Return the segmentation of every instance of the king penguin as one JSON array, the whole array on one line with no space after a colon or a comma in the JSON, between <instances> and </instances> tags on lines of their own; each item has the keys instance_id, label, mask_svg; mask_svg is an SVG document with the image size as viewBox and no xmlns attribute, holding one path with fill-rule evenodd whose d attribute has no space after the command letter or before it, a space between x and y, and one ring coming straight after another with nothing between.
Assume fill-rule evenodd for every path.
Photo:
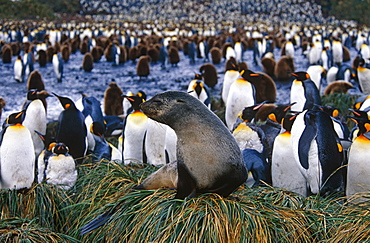
<instances>
[{"instance_id":1,"label":"king penguin","mask_svg":"<svg viewBox=\"0 0 370 243\"><path fill-rule=\"evenodd\" d=\"M144 139L147 129L148 117L142 112L140 108L140 104L144 102L143 98L136 96L124 96L125 99L129 100L133 108L133 112L127 115L124 122L124 127L122 135L123 139L122 153L123 157L122 160L125 164L136 163L146 163L147 161L144 144Z\"/></svg>"},{"instance_id":2,"label":"king penguin","mask_svg":"<svg viewBox=\"0 0 370 243\"><path fill-rule=\"evenodd\" d=\"M365 65L365 60L362 58L361 57L357 70L357 74L359 82L360 90L365 94L370 93L370 69L366 68Z\"/></svg>"},{"instance_id":3,"label":"king penguin","mask_svg":"<svg viewBox=\"0 0 370 243\"><path fill-rule=\"evenodd\" d=\"M350 202L361 202L369 199L367 198L359 196L364 195L368 195L370 188L370 178L368 175L370 171L369 160L370 138L369 131L370 133L370 120L362 118L351 117L352 120L356 122L356 123L359 128L359 134L354 140L350 148L348 156L347 180L346 191L346 195Z\"/></svg>"},{"instance_id":4,"label":"king penguin","mask_svg":"<svg viewBox=\"0 0 370 243\"><path fill-rule=\"evenodd\" d=\"M274 187L281 188L297 193L303 196L307 196L307 191L306 180L295 161L294 155L292 151L291 132L291 128L295 119L295 115L287 114L281 121L282 126L281 133L276 137L273 145L272 156L271 170L272 184Z\"/></svg>"},{"instance_id":5,"label":"king penguin","mask_svg":"<svg viewBox=\"0 0 370 243\"><path fill-rule=\"evenodd\" d=\"M35 177L35 153L30 131L24 126L22 124L24 117L24 111L11 114L7 119L2 132L2 136L0 146L0 184L2 189L18 189L29 188L31 187Z\"/></svg>"},{"instance_id":6,"label":"king penguin","mask_svg":"<svg viewBox=\"0 0 370 243\"><path fill-rule=\"evenodd\" d=\"M187 91L190 95L198 99L204 103L208 108L211 108L211 99L209 90L207 86L202 80L202 79L201 75L196 74L194 79L189 83Z\"/></svg>"},{"instance_id":7,"label":"king penguin","mask_svg":"<svg viewBox=\"0 0 370 243\"><path fill-rule=\"evenodd\" d=\"M83 114L77 109L75 104L70 98L66 97L59 96L53 92L53 94L57 97L64 109L59 115L56 139L57 142L63 142L69 149L71 156L76 160L77 164L81 164L86 154L87 150L87 131L85 123L85 118Z\"/></svg>"},{"instance_id":8,"label":"king penguin","mask_svg":"<svg viewBox=\"0 0 370 243\"><path fill-rule=\"evenodd\" d=\"M225 113L225 119L227 127L231 130L239 114L243 109L245 107L251 106L256 104L255 90L254 85L245 79L241 77L231 84L226 104Z\"/></svg>"},{"instance_id":9,"label":"king penguin","mask_svg":"<svg viewBox=\"0 0 370 243\"><path fill-rule=\"evenodd\" d=\"M32 139L34 146L35 154L36 158L41 152L44 148L44 143L39 136L35 131L45 134L46 132L46 111L42 101L38 98L38 94L37 90L30 90L27 94L27 100L22 109L25 110L25 117L23 123L24 126L28 128L31 134Z\"/></svg>"},{"instance_id":10,"label":"king penguin","mask_svg":"<svg viewBox=\"0 0 370 243\"><path fill-rule=\"evenodd\" d=\"M292 83L290 93L290 103L296 102L291 108L292 111L302 112L304 110L313 108L314 104L321 105L321 99L319 91L316 85L310 78L309 74L306 72L294 72L296 73L291 73L295 78Z\"/></svg>"},{"instance_id":11,"label":"king penguin","mask_svg":"<svg viewBox=\"0 0 370 243\"><path fill-rule=\"evenodd\" d=\"M55 74L57 79L57 82L62 82L63 72L63 60L60 54L61 53L54 53L53 56L52 60L53 68Z\"/></svg>"},{"instance_id":12,"label":"king penguin","mask_svg":"<svg viewBox=\"0 0 370 243\"><path fill-rule=\"evenodd\" d=\"M316 111L310 110L305 110L297 116L291 129L291 138L293 149L292 149L295 160L301 172L306 179L306 183L309 191L313 194L327 195L334 192L337 192L342 189L343 181L342 175L339 169L342 165L343 157L343 149L339 139L334 129L332 121L328 114L320 110Z\"/></svg>"},{"instance_id":13,"label":"king penguin","mask_svg":"<svg viewBox=\"0 0 370 243\"><path fill-rule=\"evenodd\" d=\"M20 56L18 54L18 56L14 63L14 75L15 81L19 83L23 83L24 81L24 69L23 62Z\"/></svg>"},{"instance_id":14,"label":"king penguin","mask_svg":"<svg viewBox=\"0 0 370 243\"><path fill-rule=\"evenodd\" d=\"M225 105L226 105L229 92L231 84L235 81L236 81L240 74L239 73L239 69L237 64L235 58L231 58L226 62L230 64L225 66L227 67L226 68L223 82L222 91L222 99Z\"/></svg>"}]
</instances>

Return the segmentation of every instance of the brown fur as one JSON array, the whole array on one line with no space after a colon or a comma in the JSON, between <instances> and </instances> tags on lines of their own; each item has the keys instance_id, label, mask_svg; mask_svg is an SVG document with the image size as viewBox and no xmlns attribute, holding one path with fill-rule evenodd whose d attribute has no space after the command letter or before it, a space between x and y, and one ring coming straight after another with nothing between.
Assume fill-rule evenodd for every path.
<instances>
[{"instance_id":1,"label":"brown fur","mask_svg":"<svg viewBox=\"0 0 370 243\"><path fill-rule=\"evenodd\" d=\"M77 37L76 37L72 40L71 45L72 50L71 48L71 50L73 54L76 53L79 48L80 44L80 39Z\"/></svg>"},{"instance_id":2,"label":"brown fur","mask_svg":"<svg viewBox=\"0 0 370 243\"><path fill-rule=\"evenodd\" d=\"M6 105L6 102L4 98L0 97L0 119L2 114L3 109Z\"/></svg>"},{"instance_id":3,"label":"brown fur","mask_svg":"<svg viewBox=\"0 0 370 243\"><path fill-rule=\"evenodd\" d=\"M159 49L155 46L151 46L153 47L150 47L148 51L148 55L150 56L153 63L157 63L159 60L160 54Z\"/></svg>"},{"instance_id":4,"label":"brown fur","mask_svg":"<svg viewBox=\"0 0 370 243\"><path fill-rule=\"evenodd\" d=\"M84 55L85 54L88 52L88 42L86 41L82 41L80 45L80 53Z\"/></svg>"},{"instance_id":5,"label":"brown fur","mask_svg":"<svg viewBox=\"0 0 370 243\"><path fill-rule=\"evenodd\" d=\"M40 90L42 91L38 91L37 94L38 98L41 100L45 109L46 112L47 110L47 103L46 98L50 96L50 94L45 90Z\"/></svg>"},{"instance_id":6,"label":"brown fur","mask_svg":"<svg viewBox=\"0 0 370 243\"><path fill-rule=\"evenodd\" d=\"M45 89L45 85L43 81L43 79L41 73L37 70L35 70L30 73L30 74L27 81L27 90L35 89L38 91L44 90Z\"/></svg>"},{"instance_id":7,"label":"brown fur","mask_svg":"<svg viewBox=\"0 0 370 243\"><path fill-rule=\"evenodd\" d=\"M216 67L212 64L211 63L207 63L203 65L202 65L199 70L202 74L203 80L206 85L211 88L213 88L218 82L218 78L217 71Z\"/></svg>"},{"instance_id":8,"label":"brown fur","mask_svg":"<svg viewBox=\"0 0 370 243\"><path fill-rule=\"evenodd\" d=\"M123 114L123 97L121 96L123 93L122 91L115 82L110 82L109 87L105 90L104 95L104 111L105 115L114 115L118 116Z\"/></svg>"},{"instance_id":9,"label":"brown fur","mask_svg":"<svg viewBox=\"0 0 370 243\"><path fill-rule=\"evenodd\" d=\"M55 42L54 47L54 48L56 52L60 52L61 50L60 43L59 42Z\"/></svg>"},{"instance_id":10,"label":"brown fur","mask_svg":"<svg viewBox=\"0 0 370 243\"><path fill-rule=\"evenodd\" d=\"M62 59L65 61L63 62L68 62L70 58L71 50L70 46L68 45L63 45L61 48L61 53Z\"/></svg>"},{"instance_id":11,"label":"brown fur","mask_svg":"<svg viewBox=\"0 0 370 243\"><path fill-rule=\"evenodd\" d=\"M324 95L329 95L335 93L347 93L349 89L355 88L354 87L350 82L342 81L335 81L333 82L327 86L324 92Z\"/></svg>"},{"instance_id":12,"label":"brown fur","mask_svg":"<svg viewBox=\"0 0 370 243\"><path fill-rule=\"evenodd\" d=\"M265 57L261 59L261 63L263 67L263 71L271 77L273 77L275 76L274 72L276 64L275 60L273 58L267 57Z\"/></svg>"},{"instance_id":13,"label":"brown fur","mask_svg":"<svg viewBox=\"0 0 370 243\"><path fill-rule=\"evenodd\" d=\"M54 47L50 46L51 47L48 47L46 52L47 54L47 62L50 63L52 62L53 55L55 52Z\"/></svg>"},{"instance_id":14,"label":"brown fur","mask_svg":"<svg viewBox=\"0 0 370 243\"><path fill-rule=\"evenodd\" d=\"M136 74L140 77L147 77L150 73L150 67L149 63L150 61L150 57L148 56L141 56L138 61L136 67Z\"/></svg>"},{"instance_id":15,"label":"brown fur","mask_svg":"<svg viewBox=\"0 0 370 243\"><path fill-rule=\"evenodd\" d=\"M343 46L342 45L343 49L343 62L346 62L351 60L350 52L349 51L347 47Z\"/></svg>"},{"instance_id":16,"label":"brown fur","mask_svg":"<svg viewBox=\"0 0 370 243\"><path fill-rule=\"evenodd\" d=\"M293 72L295 71L294 64L292 57L288 56L283 56L278 62L276 66L275 67L274 73L276 78L280 81L287 81L291 79L291 74L288 72Z\"/></svg>"},{"instance_id":17,"label":"brown fur","mask_svg":"<svg viewBox=\"0 0 370 243\"><path fill-rule=\"evenodd\" d=\"M45 67L47 63L47 54L45 50L39 50L38 53L38 62L40 66L41 67Z\"/></svg>"},{"instance_id":18,"label":"brown fur","mask_svg":"<svg viewBox=\"0 0 370 243\"><path fill-rule=\"evenodd\" d=\"M239 72L243 70L248 70L248 66L246 62L240 62L242 63L238 63Z\"/></svg>"},{"instance_id":19,"label":"brown fur","mask_svg":"<svg viewBox=\"0 0 370 243\"><path fill-rule=\"evenodd\" d=\"M99 62L100 61L104 51L102 47L100 46L96 46L92 48L91 53L93 57L93 61L95 62Z\"/></svg>"},{"instance_id":20,"label":"brown fur","mask_svg":"<svg viewBox=\"0 0 370 243\"><path fill-rule=\"evenodd\" d=\"M132 47L129 49L128 58L130 60L133 62L135 62L137 58L138 54L138 49L135 45L134 47Z\"/></svg>"},{"instance_id":21,"label":"brown fur","mask_svg":"<svg viewBox=\"0 0 370 243\"><path fill-rule=\"evenodd\" d=\"M10 45L7 44L2 47L2 57L3 63L10 63L12 62L12 58L13 54L12 49L10 46Z\"/></svg>"},{"instance_id":22,"label":"brown fur","mask_svg":"<svg viewBox=\"0 0 370 243\"><path fill-rule=\"evenodd\" d=\"M177 65L180 61L180 57L178 51L178 49L176 47L172 46L170 46L168 53L168 57L169 63L171 63L173 65Z\"/></svg>"},{"instance_id":23,"label":"brown fur","mask_svg":"<svg viewBox=\"0 0 370 243\"><path fill-rule=\"evenodd\" d=\"M11 44L10 42L11 49L12 47L12 52L13 56L16 56L20 54L21 48L18 42L12 42Z\"/></svg>"},{"instance_id":24,"label":"brown fur","mask_svg":"<svg viewBox=\"0 0 370 243\"><path fill-rule=\"evenodd\" d=\"M210 50L211 58L213 64L219 64L221 62L222 58L222 53L220 49L221 48L216 47L212 47Z\"/></svg>"},{"instance_id":25,"label":"brown fur","mask_svg":"<svg viewBox=\"0 0 370 243\"><path fill-rule=\"evenodd\" d=\"M85 53L82 64L83 70L87 72L91 72L91 69L92 71L94 65L93 62L94 64L94 59L91 53L90 52L86 52L88 53Z\"/></svg>"}]
</instances>

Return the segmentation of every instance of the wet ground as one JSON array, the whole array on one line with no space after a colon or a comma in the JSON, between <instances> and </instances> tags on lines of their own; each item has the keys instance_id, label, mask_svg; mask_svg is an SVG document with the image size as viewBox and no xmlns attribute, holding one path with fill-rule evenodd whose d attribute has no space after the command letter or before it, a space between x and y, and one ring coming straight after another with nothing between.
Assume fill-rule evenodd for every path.
<instances>
[{"instance_id":1,"label":"wet ground","mask_svg":"<svg viewBox=\"0 0 370 243\"><path fill-rule=\"evenodd\" d=\"M203 60L198 59L195 64L189 65L189 59L180 52L180 56L181 60L177 67L172 67L168 64L166 70L163 70L159 64L151 64L151 74L146 78L140 80L136 73L136 64L129 61L119 66L113 66L112 63L107 62L104 55L99 63L95 63L92 72L86 72L81 68L83 56L79 51L71 55L69 62L64 64L63 82L58 83L53 70L52 64L48 63L46 67L42 67L36 62L34 66L42 75L46 91L69 97L75 101L81 97L81 93L95 97L103 103L104 92L109 83L113 81L117 83L124 93L128 91L136 92L141 89L146 92L149 98L159 92L170 90L177 90L186 91L189 82L194 78L194 74L199 71L199 67L205 63ZM6 100L7 104L1 118L1 123L5 120L8 115L16 111L20 111L26 96L26 83L18 83L14 80L13 69L13 64L3 64L0 58L0 96ZM62 107L56 97L52 97L47 98L48 106L47 117L49 121L57 119ZM277 99L276 103L281 103L285 104L289 102L289 97L290 83L276 82L277 90ZM220 97L224 72L225 61L222 62L216 66L218 73L218 83L211 91L212 95L216 97ZM307 60L301 55L301 51L299 48L295 54L295 63L296 71L303 71L307 69L308 65ZM252 71L262 71L262 67L253 65L252 60L253 54L252 50L247 50L243 56L244 60ZM280 49L274 49L275 59L279 61L280 55ZM351 50L352 60L356 54L355 50ZM353 93L359 93L358 89L350 91ZM322 93L326 84L324 79L323 84ZM13 62L17 59L13 56Z\"/></svg>"}]
</instances>

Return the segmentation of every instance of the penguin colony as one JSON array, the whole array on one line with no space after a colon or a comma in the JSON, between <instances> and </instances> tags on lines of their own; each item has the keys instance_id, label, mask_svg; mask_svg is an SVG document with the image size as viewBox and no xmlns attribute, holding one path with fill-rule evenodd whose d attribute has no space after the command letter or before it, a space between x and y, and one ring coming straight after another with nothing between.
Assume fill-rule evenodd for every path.
<instances>
[{"instance_id":1,"label":"penguin colony","mask_svg":"<svg viewBox=\"0 0 370 243\"><path fill-rule=\"evenodd\" d=\"M151 85L151 71L157 68L167 72L178 72L184 62L194 65L194 73L182 91L188 91L189 95L199 99L209 110L224 109L226 113L220 116L230 133L237 142L246 167L255 180L254 185L269 184L307 196L313 194L325 195L339 191L346 191L348 196L364 193L370 189L370 183L353 169L355 164L361 164L366 155L366 148L368 141L368 116L352 118L359 130L350 137L336 128L346 126L346 123L337 123L338 116L322 110L321 97L324 93L349 92L353 89L359 89L367 97L370 80L367 53L368 33L354 28L289 26L283 29L249 26L216 33L215 29L203 30L196 33L186 29L141 30L135 31L135 24L110 29L88 23L75 26L64 23L60 29L40 28L35 31L30 28L28 42L16 41L11 30L1 30L2 52L3 62L14 67L13 78L14 84L23 85L27 81L29 93L24 94L25 104L7 116L2 129L0 150L1 162L1 188L19 189L30 187L33 181L52 183L67 189L72 187L77 177L75 167L83 163L86 156L93 156L95 162L104 159L125 163L146 163L173 168L176 155L177 135L170 127L152 121L141 109L140 105L145 104ZM109 63L109 68L120 68L131 65L142 91L123 86L118 77L107 84L104 99L99 100L84 94L78 99L72 99L68 92L59 90L55 85L71 81L65 78L66 67L77 55L90 56L81 62L81 71L93 72L99 63ZM156 182L148 181L142 183L141 188L176 187L179 179L173 169L163 170L159 174L163 181L152 175ZM48 112L59 108L57 132L53 138L45 138ZM53 67L53 85L45 86L42 79L44 73L38 61L45 62L45 52L48 66ZM291 96L283 104L277 103L279 88L278 84L291 85ZM27 171L37 171L33 175L24 173L11 177L6 177L16 170L15 166L27 166ZM366 112L369 106L364 98L352 108ZM353 48L361 55L350 60L344 54ZM20 161L18 154L26 148L29 161ZM119 138L117 147L111 145L105 139L112 136ZM307 65L305 70L294 70L297 62L303 62ZM215 88L221 89L219 105L211 99L216 99ZM284 48L285 55L275 59L276 54ZM348 173L342 173L341 167L348 163ZM53 103L54 107L46 106L46 98ZM65 167L61 168L57 161L63 161ZM251 53L255 60L245 59ZM62 181L60 173L70 180ZM343 141L351 144L344 148ZM356 188L353 183L363 185ZM282 168L292 168L289 172Z\"/></svg>"}]
</instances>

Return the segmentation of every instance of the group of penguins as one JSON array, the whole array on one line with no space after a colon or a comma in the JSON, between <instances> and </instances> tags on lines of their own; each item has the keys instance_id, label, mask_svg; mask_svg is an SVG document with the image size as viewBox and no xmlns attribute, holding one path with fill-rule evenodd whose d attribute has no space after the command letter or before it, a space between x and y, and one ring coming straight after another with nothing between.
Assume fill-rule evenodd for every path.
<instances>
[{"instance_id":1,"label":"group of penguins","mask_svg":"<svg viewBox=\"0 0 370 243\"><path fill-rule=\"evenodd\" d=\"M226 126L234 136L242 152L245 164L255 180L254 185L268 184L295 192L305 196L316 194L326 195L338 191L345 191L348 196L368 190L370 182L363 174L367 172L365 161L367 152L369 120L367 113L369 109L369 97L365 96L358 99L352 110L353 114L350 118L356 123L355 129L349 132L344 119L334 107L321 106L320 87L319 66L327 70L327 81L335 84L329 92L345 92L352 87L349 81L356 75L363 93L369 93L366 86L369 72L366 66L369 61L370 51L366 49L366 40L356 43L359 53L356 64L357 68L350 67L342 62L345 58L335 59L333 53L323 58L322 52L330 53L334 46L328 47L323 39L306 46L305 54L312 68L296 73L287 60L292 57L296 47L290 50L288 46L298 42L292 38L283 45L285 63L288 68L282 68L279 63L274 64L273 72L270 76L264 61L274 58L269 55L268 39L256 39L253 54L257 66L261 62L265 72L254 72L242 65L242 42L228 43L216 52L227 59L221 97L225 110L224 120ZM167 164L176 160L176 135L170 127L151 120L140 110L140 104L146 101L145 92L123 94L116 83L111 83L104 94L106 98L114 93L120 97L124 113L122 117L117 116L115 112L106 110L118 106L104 102L104 115L100 103L96 98L83 95L76 103L69 98L54 94L64 109L60 114L55 135L48 138L46 127L46 97L51 96L43 88L28 88L27 100L20 111L9 116L3 125L0 144L1 188L18 189L30 187L34 181L56 184L68 189L72 187L77 179L76 167L82 163L86 155L91 154L95 162L102 159L132 163L147 163L155 165ZM205 73L196 74L186 91L202 101L208 108L212 109L210 90L214 85L205 82ZM289 104L276 105L276 86L271 76L278 80L283 80L275 70L284 70L284 74L292 78ZM205 52L208 43L200 38L197 46L190 42L187 51L199 49L200 58L215 60L210 52ZM106 136L119 136L117 148L108 142ZM319 57L315 59L312 51L321 49ZM28 59L26 51L22 61L24 66ZM106 50L114 48L115 44L109 43ZM188 53L191 62L195 58ZM344 80L345 89L342 82L337 79ZM111 50L106 57L111 57ZM341 45L343 51L346 45Z\"/></svg>"}]
</instances>

